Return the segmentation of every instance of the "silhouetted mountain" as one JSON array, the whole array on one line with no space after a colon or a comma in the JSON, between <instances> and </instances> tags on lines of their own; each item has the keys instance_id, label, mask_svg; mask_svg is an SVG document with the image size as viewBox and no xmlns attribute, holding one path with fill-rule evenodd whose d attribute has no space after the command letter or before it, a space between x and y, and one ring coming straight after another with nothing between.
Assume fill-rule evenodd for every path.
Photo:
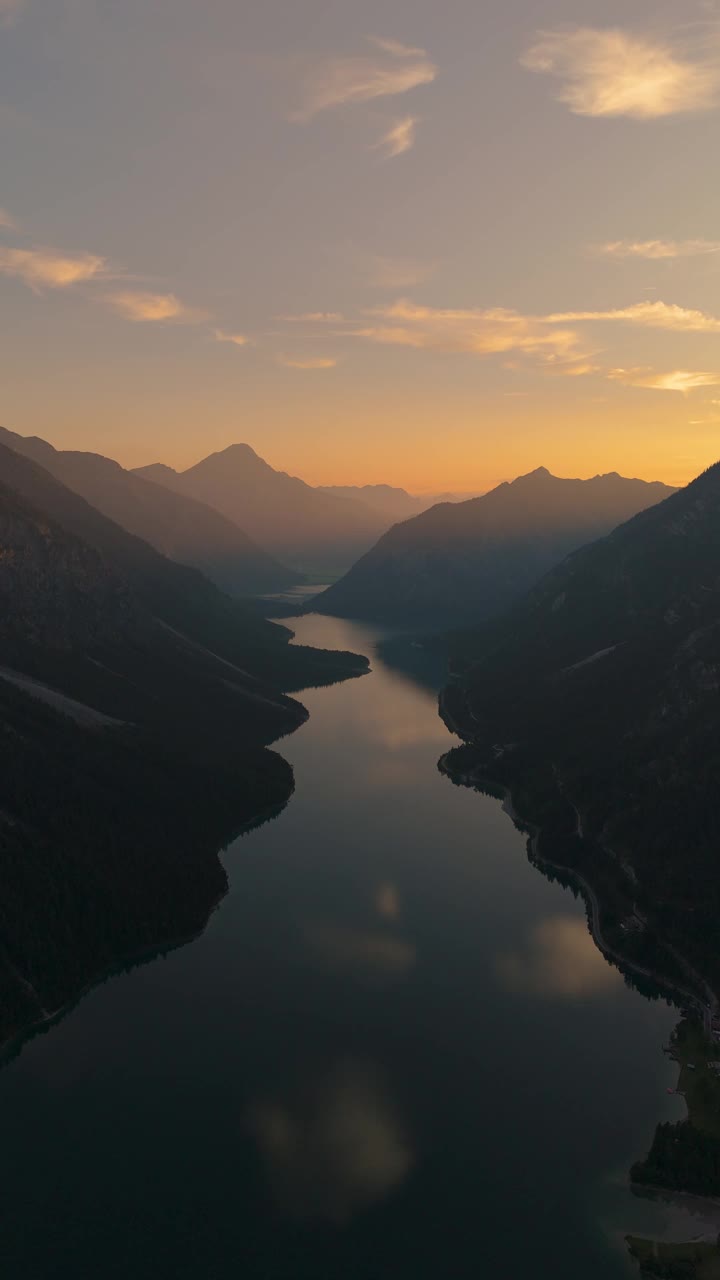
<instances>
[{"instance_id":1,"label":"silhouetted mountain","mask_svg":"<svg viewBox=\"0 0 720 1280\"><path fill-rule=\"evenodd\" d=\"M358 556L364 553L387 527L389 518L378 510L353 498L337 496L312 487L299 479L273 469L246 444L235 444L221 452L211 455L186 471L178 473L160 464L138 469L136 474L208 504L242 526L258 543L283 560L303 571L322 572L343 572Z\"/></svg>"},{"instance_id":2,"label":"silhouetted mountain","mask_svg":"<svg viewBox=\"0 0 720 1280\"><path fill-rule=\"evenodd\" d=\"M418 495L410 494L404 489L383 484L360 486L319 486L318 491L330 494L340 498L346 498L362 502L380 512L394 523L406 520L429 509L433 506L443 502L457 503L478 495L465 493L422 494Z\"/></svg>"},{"instance_id":3,"label":"silhouetted mountain","mask_svg":"<svg viewBox=\"0 0 720 1280\"><path fill-rule=\"evenodd\" d=\"M70 1000L108 967L144 949L169 944L200 930L227 883L216 852L243 825L286 801L293 785L290 767L262 747L303 722L306 710L280 690L362 673L367 660L288 645L289 632L247 612L194 570L175 564L106 518L34 462L0 446L0 1040Z\"/></svg>"},{"instance_id":4,"label":"silhouetted mountain","mask_svg":"<svg viewBox=\"0 0 720 1280\"><path fill-rule=\"evenodd\" d=\"M339 498L359 501L378 511L393 522L407 519L433 505L432 497L425 499L410 494L402 488L381 484L360 486L319 486L317 491Z\"/></svg>"},{"instance_id":5,"label":"silhouetted mountain","mask_svg":"<svg viewBox=\"0 0 720 1280\"><path fill-rule=\"evenodd\" d=\"M720 832L720 465L714 466L685 489L631 519L607 537L578 551L545 577L511 613L459 638L455 680L446 689L441 703L447 720L471 746L453 751L443 765L459 782L491 778L511 788L520 812L541 827L540 856L580 871L599 897L604 945L636 961L646 972L658 971L714 1009L706 984L720 990L718 841Z\"/></svg>"},{"instance_id":6,"label":"silhouetted mountain","mask_svg":"<svg viewBox=\"0 0 720 1280\"><path fill-rule=\"evenodd\" d=\"M490 617L526 591L543 573L580 545L604 534L632 514L665 498L673 491L665 485L623 478L614 473L587 480L559 479L542 468L466 502L441 504L393 528L340 580L312 602L315 612L416 625L447 625Z\"/></svg>"},{"instance_id":7,"label":"silhouetted mountain","mask_svg":"<svg viewBox=\"0 0 720 1280\"><path fill-rule=\"evenodd\" d=\"M0 442L39 463L63 483L128 531L147 541L165 556L200 569L226 591L239 596L269 593L286 589L299 581L299 574L279 563L256 545L241 528L212 508L123 468L116 462L95 453L57 450L39 437L23 437L0 427Z\"/></svg>"}]
</instances>

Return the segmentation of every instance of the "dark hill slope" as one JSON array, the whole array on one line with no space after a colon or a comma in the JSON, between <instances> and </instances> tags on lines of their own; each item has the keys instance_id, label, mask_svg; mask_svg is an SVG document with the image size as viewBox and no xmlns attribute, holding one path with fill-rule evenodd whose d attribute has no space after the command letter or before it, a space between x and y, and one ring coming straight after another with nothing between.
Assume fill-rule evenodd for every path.
<instances>
[{"instance_id":1,"label":"dark hill slope","mask_svg":"<svg viewBox=\"0 0 720 1280\"><path fill-rule=\"evenodd\" d=\"M645 954L645 966L671 970L712 1006L698 973L720 990L720 952L717 939L720 890L720 466L713 467L685 489L627 522L606 538L577 552L544 578L513 612L458 642L455 681L443 692L442 707L447 721L471 745L450 754L444 765L457 780L488 776L512 788L522 811L545 828L539 847L552 860L579 867L596 888L603 904L605 936L623 953ZM618 922L637 908L648 929L622 931Z\"/></svg>"},{"instance_id":2,"label":"dark hill slope","mask_svg":"<svg viewBox=\"0 0 720 1280\"><path fill-rule=\"evenodd\" d=\"M34 463L0 447L0 793L0 1042L73 998L108 969L139 952L186 938L201 929L227 883L216 853L241 827L287 801L293 784L290 766L263 746L304 722L304 708L281 692L282 684L336 679L365 670L365 660L287 646L287 632L246 614L194 571L174 564L106 519Z\"/></svg>"},{"instance_id":3,"label":"dark hill slope","mask_svg":"<svg viewBox=\"0 0 720 1280\"><path fill-rule=\"evenodd\" d=\"M242 529L211 507L122 468L118 463L94 453L57 450L39 437L23 437L0 427L0 443L37 462L69 488L83 497L97 509L128 531L148 542L165 556L200 569L225 591L240 596L280 591L299 581L299 574L282 565L258 547Z\"/></svg>"},{"instance_id":4,"label":"dark hill slope","mask_svg":"<svg viewBox=\"0 0 720 1280\"><path fill-rule=\"evenodd\" d=\"M489 618L523 594L542 574L580 545L605 534L630 515L665 498L673 491L661 484L623 478L613 473L588 480L560 479L542 468L477 498L461 503L443 503L391 529L347 574L312 603L317 612L414 625L446 625Z\"/></svg>"},{"instance_id":5,"label":"dark hill slope","mask_svg":"<svg viewBox=\"0 0 720 1280\"><path fill-rule=\"evenodd\" d=\"M100 553L104 563L122 574L149 613L193 643L207 648L222 658L245 667L255 675L275 682L279 688L296 689L356 673L363 661L352 655L321 652L287 644L291 632L267 622L227 596L198 571L170 560L141 539L131 535L49 474L45 469L0 444L0 480L25 498L33 507Z\"/></svg>"},{"instance_id":6,"label":"dark hill slope","mask_svg":"<svg viewBox=\"0 0 720 1280\"><path fill-rule=\"evenodd\" d=\"M315 489L296 477L274 470L246 444L234 444L223 451L213 454L181 474L159 464L139 469L137 474L210 505L230 519L235 520L261 545L277 556L301 570L322 569L340 573L370 547L388 526L391 518L360 501Z\"/></svg>"}]
</instances>

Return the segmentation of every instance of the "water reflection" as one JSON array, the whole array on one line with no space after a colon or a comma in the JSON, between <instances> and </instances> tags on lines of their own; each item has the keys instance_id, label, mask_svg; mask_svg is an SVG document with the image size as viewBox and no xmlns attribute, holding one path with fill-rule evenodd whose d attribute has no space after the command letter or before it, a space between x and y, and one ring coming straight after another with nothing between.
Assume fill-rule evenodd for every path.
<instances>
[{"instance_id":1,"label":"water reflection","mask_svg":"<svg viewBox=\"0 0 720 1280\"><path fill-rule=\"evenodd\" d=\"M619 971L611 967L595 945L585 922L580 919L562 916L556 916L540 921L532 930L524 948L499 954L496 963L497 972L502 982L509 990L546 997L578 998L604 994L623 982Z\"/></svg>"},{"instance_id":2,"label":"water reflection","mask_svg":"<svg viewBox=\"0 0 720 1280\"><path fill-rule=\"evenodd\" d=\"M378 913L383 917L390 920L396 920L400 914L400 899L398 891L395 885L391 883L385 883L379 886L376 897L376 906Z\"/></svg>"},{"instance_id":3,"label":"water reflection","mask_svg":"<svg viewBox=\"0 0 720 1280\"><path fill-rule=\"evenodd\" d=\"M311 719L278 749L294 766L297 790L281 816L238 841L223 854L232 889L198 942L100 988L1 1075L4 1167L0 1253L8 1280L227 1280L473 1280L486 1279L618 1280L627 1275L625 1234L655 1238L662 1209L629 1195L626 1171L648 1149L658 1120L677 1117L678 1101L664 1092L678 1077L660 1050L674 1019L627 987L593 949L581 901L528 864L525 841L494 799L455 787L437 771L437 757L452 741L438 716L435 693L376 659L377 630L315 616L290 621L299 641L368 653L373 675L301 695Z\"/></svg>"},{"instance_id":4,"label":"water reflection","mask_svg":"<svg viewBox=\"0 0 720 1280\"><path fill-rule=\"evenodd\" d=\"M341 974L348 973L355 977L373 980L396 980L405 977L416 964L416 948L408 942L380 932L363 931L328 923L316 923L305 925L305 938L315 952L326 961L333 971Z\"/></svg>"},{"instance_id":5,"label":"water reflection","mask_svg":"<svg viewBox=\"0 0 720 1280\"><path fill-rule=\"evenodd\" d=\"M249 1109L248 1122L262 1158L270 1187L279 1207L292 1218L321 1219L341 1225L349 1221L356 1213L388 1195L404 1181L414 1162L412 1149L392 1101L383 1075L377 1065L352 1061L338 1064L320 1079L311 1077L294 1088L288 1096L260 1099Z\"/></svg>"}]
</instances>

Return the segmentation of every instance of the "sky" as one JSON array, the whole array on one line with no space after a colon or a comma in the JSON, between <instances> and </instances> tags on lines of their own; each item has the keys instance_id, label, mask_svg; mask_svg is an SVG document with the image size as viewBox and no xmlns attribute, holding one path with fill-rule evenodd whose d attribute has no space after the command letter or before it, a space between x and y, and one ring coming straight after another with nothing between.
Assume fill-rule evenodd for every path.
<instances>
[{"instance_id":1,"label":"sky","mask_svg":"<svg viewBox=\"0 0 720 1280\"><path fill-rule=\"evenodd\" d=\"M40 435L61 448L94 449L131 467L161 460L180 469L236 441L248 442L273 465L317 484L393 483L416 491L479 490L542 465L563 476L613 471L682 484L720 456L720 4L688 0L180 0L0 0L0 423L14 431Z\"/></svg>"}]
</instances>

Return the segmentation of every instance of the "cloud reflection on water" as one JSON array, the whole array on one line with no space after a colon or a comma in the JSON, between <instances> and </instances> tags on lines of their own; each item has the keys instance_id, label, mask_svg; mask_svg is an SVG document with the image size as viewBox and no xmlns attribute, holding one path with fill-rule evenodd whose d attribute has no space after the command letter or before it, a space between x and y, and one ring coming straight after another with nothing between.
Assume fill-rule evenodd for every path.
<instances>
[{"instance_id":1,"label":"cloud reflection on water","mask_svg":"<svg viewBox=\"0 0 720 1280\"><path fill-rule=\"evenodd\" d=\"M314 922L305 926L305 938L315 952L335 969L341 972L349 972L352 976L374 980L396 980L404 978L415 966L417 959L416 949L413 944L381 932L365 931L327 923Z\"/></svg>"},{"instance_id":2,"label":"cloud reflection on water","mask_svg":"<svg viewBox=\"0 0 720 1280\"><path fill-rule=\"evenodd\" d=\"M574 998L601 995L622 983L621 974L608 963L593 941L584 920L556 915L541 921L534 927L523 949L501 953L496 957L496 970L501 981L509 990L546 997Z\"/></svg>"},{"instance_id":3,"label":"cloud reflection on water","mask_svg":"<svg viewBox=\"0 0 720 1280\"><path fill-rule=\"evenodd\" d=\"M381 1071L374 1065L351 1061L339 1064L323 1078L302 1082L288 1096L263 1098L250 1107L248 1126L256 1139L274 1198L283 1211L293 1218L319 1219L342 1224L402 1184L414 1162L413 1152L390 1097Z\"/></svg>"}]
</instances>

